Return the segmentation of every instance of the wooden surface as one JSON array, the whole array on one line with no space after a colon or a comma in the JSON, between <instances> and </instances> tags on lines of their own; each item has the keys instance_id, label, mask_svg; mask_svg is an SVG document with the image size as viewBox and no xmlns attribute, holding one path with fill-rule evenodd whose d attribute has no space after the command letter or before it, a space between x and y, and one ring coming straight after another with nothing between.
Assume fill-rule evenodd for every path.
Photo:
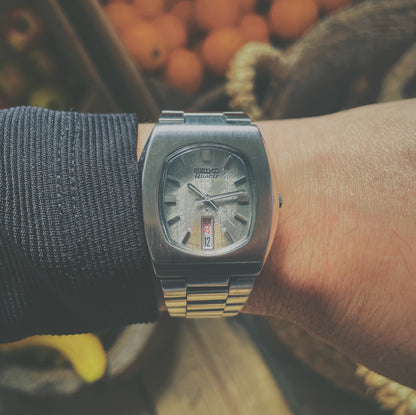
<instances>
[{"instance_id":1,"label":"wooden surface","mask_svg":"<svg viewBox=\"0 0 416 415\"><path fill-rule=\"evenodd\" d=\"M174 362L170 371L165 370L169 367L169 356L159 361L157 365L146 371L143 375L155 405L157 414L236 414L240 415L261 414L265 415L278 413L282 415L292 414L277 385L274 381L273 376L243 326L237 324L230 326L225 318L211 320L182 320L179 330ZM165 375L169 375L169 387L159 393L161 377Z\"/></svg>"},{"instance_id":2,"label":"wooden surface","mask_svg":"<svg viewBox=\"0 0 416 415\"><path fill-rule=\"evenodd\" d=\"M293 357L290 351L281 345L263 319L247 316L242 316L232 319L196 320L171 320L167 322L173 333L158 350L148 357L140 373L111 382L99 382L70 397L35 398L4 391L0 391L0 415L46 415L50 414L69 415L183 415L187 414L206 415L214 414L229 415L265 415L269 414L286 415L390 415L385 411L381 411L375 403L361 399L337 388L317 375Z\"/></svg>"}]
</instances>

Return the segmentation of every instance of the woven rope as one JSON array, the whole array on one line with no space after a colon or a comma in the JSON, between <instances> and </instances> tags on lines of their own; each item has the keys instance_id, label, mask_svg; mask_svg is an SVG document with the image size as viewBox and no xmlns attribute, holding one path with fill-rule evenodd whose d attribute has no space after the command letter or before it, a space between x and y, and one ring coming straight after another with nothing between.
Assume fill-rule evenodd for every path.
<instances>
[{"instance_id":1,"label":"woven rope","mask_svg":"<svg viewBox=\"0 0 416 415\"><path fill-rule=\"evenodd\" d=\"M252 120L258 120L264 118L263 111L258 102L254 91L255 85L255 80L257 68L257 63L263 60L270 60L274 61L282 57L281 52L269 44L253 42L246 45L239 50L235 55L230 65L227 75L226 91L230 98L230 105L233 109L240 110L249 115Z\"/></svg>"},{"instance_id":2,"label":"woven rope","mask_svg":"<svg viewBox=\"0 0 416 415\"><path fill-rule=\"evenodd\" d=\"M416 77L416 44L414 44L399 60L392 68L385 77L383 82L379 99L379 102L384 102L403 99L406 98L405 91L407 84Z\"/></svg>"},{"instance_id":3,"label":"woven rope","mask_svg":"<svg viewBox=\"0 0 416 415\"><path fill-rule=\"evenodd\" d=\"M358 366L357 371L357 375L363 379L369 393L374 396L384 409L394 410L396 415L411 415L416 414L416 391L408 387L402 385L372 371L362 366Z\"/></svg>"},{"instance_id":4,"label":"woven rope","mask_svg":"<svg viewBox=\"0 0 416 415\"><path fill-rule=\"evenodd\" d=\"M391 380L351 361L347 356L295 325L285 320L268 319L269 324L277 335L280 341L290 348L296 357L319 374L340 387L362 396L373 399L379 402L382 408L392 410L398 415L416 415L416 391Z\"/></svg>"}]
</instances>

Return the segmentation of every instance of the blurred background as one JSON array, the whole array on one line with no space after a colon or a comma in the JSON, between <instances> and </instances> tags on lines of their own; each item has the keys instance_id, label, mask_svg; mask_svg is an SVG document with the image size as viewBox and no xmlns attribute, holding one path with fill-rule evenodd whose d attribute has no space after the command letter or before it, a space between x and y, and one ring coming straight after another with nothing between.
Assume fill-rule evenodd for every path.
<instances>
[{"instance_id":1,"label":"blurred background","mask_svg":"<svg viewBox=\"0 0 416 415\"><path fill-rule=\"evenodd\" d=\"M197 111L244 110L253 120L315 116L371 103L416 97L416 0L36 0L0 0L0 108L21 105L86 112L135 112L141 122L156 121L162 109ZM198 321L173 320L164 315L157 323L124 327L111 331L64 337L38 336L0 346L0 414L125 414L162 415L189 414L320 414L416 414L416 392L358 366L340 353L285 321L243 315L230 320Z\"/></svg>"}]
</instances>

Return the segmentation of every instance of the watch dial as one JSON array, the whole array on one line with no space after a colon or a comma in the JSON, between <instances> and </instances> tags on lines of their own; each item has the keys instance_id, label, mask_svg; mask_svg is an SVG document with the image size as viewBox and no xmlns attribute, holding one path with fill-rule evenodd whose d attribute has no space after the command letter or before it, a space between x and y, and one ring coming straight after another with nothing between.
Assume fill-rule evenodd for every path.
<instances>
[{"instance_id":1,"label":"watch dial","mask_svg":"<svg viewBox=\"0 0 416 415\"><path fill-rule=\"evenodd\" d=\"M232 250L246 242L250 234L255 215L255 209L256 203L251 172L244 160L234 152L226 147L208 146L201 146L188 148L175 154L166 164L162 178L159 195L160 215L168 240L183 249L204 255Z\"/></svg>"}]
</instances>

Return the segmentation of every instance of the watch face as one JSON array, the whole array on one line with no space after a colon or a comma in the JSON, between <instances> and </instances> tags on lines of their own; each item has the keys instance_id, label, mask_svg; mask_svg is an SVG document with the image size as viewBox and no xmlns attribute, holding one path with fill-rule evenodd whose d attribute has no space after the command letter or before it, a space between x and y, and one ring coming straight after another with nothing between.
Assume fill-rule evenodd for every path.
<instances>
[{"instance_id":1,"label":"watch face","mask_svg":"<svg viewBox=\"0 0 416 415\"><path fill-rule=\"evenodd\" d=\"M248 241L254 221L256 206L256 199L251 171L244 159L231 149L225 147L205 145L207 146L188 147L176 153L168 159L163 172L159 193L160 216L167 239L173 244L182 249L202 255L209 255L232 251Z\"/></svg>"}]
</instances>

